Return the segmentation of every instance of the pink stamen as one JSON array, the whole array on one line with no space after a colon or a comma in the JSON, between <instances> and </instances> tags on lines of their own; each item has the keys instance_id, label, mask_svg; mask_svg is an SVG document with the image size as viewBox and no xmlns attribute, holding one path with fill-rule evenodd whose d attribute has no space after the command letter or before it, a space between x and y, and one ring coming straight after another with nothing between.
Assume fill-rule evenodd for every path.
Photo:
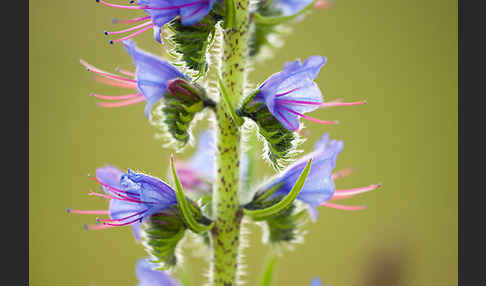
<instances>
[{"instance_id":1,"label":"pink stamen","mask_svg":"<svg viewBox=\"0 0 486 286\"><path fill-rule=\"evenodd\" d=\"M280 106L290 112L299 116L303 118L320 124L331 125L337 124L337 121L325 121L310 117L297 112L291 109L284 106Z\"/></svg>"},{"instance_id":2,"label":"pink stamen","mask_svg":"<svg viewBox=\"0 0 486 286\"><path fill-rule=\"evenodd\" d=\"M77 210L69 209L68 207L67 211L68 213L85 214L92 214L101 215L105 215L109 214L109 211L107 210Z\"/></svg>"},{"instance_id":3,"label":"pink stamen","mask_svg":"<svg viewBox=\"0 0 486 286\"><path fill-rule=\"evenodd\" d=\"M280 99L276 99L276 102L283 104L294 104L311 105L322 105L322 103L318 102L306 101L294 100Z\"/></svg>"},{"instance_id":4,"label":"pink stamen","mask_svg":"<svg viewBox=\"0 0 486 286\"><path fill-rule=\"evenodd\" d=\"M112 23L113 21L114 25L115 23L128 24L135 23L146 20L150 19L150 16L144 16L146 17L142 17L130 19L113 19Z\"/></svg>"},{"instance_id":5,"label":"pink stamen","mask_svg":"<svg viewBox=\"0 0 486 286\"><path fill-rule=\"evenodd\" d=\"M351 168L347 168L335 172L331 175L333 180L334 180L350 175L353 171L353 169Z\"/></svg>"},{"instance_id":6,"label":"pink stamen","mask_svg":"<svg viewBox=\"0 0 486 286\"><path fill-rule=\"evenodd\" d=\"M131 224L140 220L140 218L137 218L137 219L127 222L119 224L107 223L103 223L104 225L115 226L123 226Z\"/></svg>"},{"instance_id":7,"label":"pink stamen","mask_svg":"<svg viewBox=\"0 0 486 286\"><path fill-rule=\"evenodd\" d=\"M199 0L192 2L175 6L161 7L154 7L144 6L143 9L156 10L172 10L181 8L188 7L202 3L207 2L207 0Z\"/></svg>"},{"instance_id":8,"label":"pink stamen","mask_svg":"<svg viewBox=\"0 0 486 286\"><path fill-rule=\"evenodd\" d=\"M318 9L322 9L331 8L333 4L333 1L329 0L318 0L313 7L313 8Z\"/></svg>"},{"instance_id":9,"label":"pink stamen","mask_svg":"<svg viewBox=\"0 0 486 286\"><path fill-rule=\"evenodd\" d=\"M335 190L335 191L334 195L341 196L351 196L362 193L377 189L377 188L381 186L381 184L374 184L364 187L351 189L341 190Z\"/></svg>"},{"instance_id":10,"label":"pink stamen","mask_svg":"<svg viewBox=\"0 0 486 286\"><path fill-rule=\"evenodd\" d=\"M277 94L274 96L279 97L286 95L295 91L301 88L296 88L294 89L293 89L284 93L280 94Z\"/></svg>"},{"instance_id":11,"label":"pink stamen","mask_svg":"<svg viewBox=\"0 0 486 286\"><path fill-rule=\"evenodd\" d=\"M123 41L131 38L148 30L152 28L153 26L152 22L149 26L142 29L138 31L123 38L112 41L110 41L111 44Z\"/></svg>"},{"instance_id":12,"label":"pink stamen","mask_svg":"<svg viewBox=\"0 0 486 286\"><path fill-rule=\"evenodd\" d=\"M106 229L114 227L112 226L106 225L90 224L85 224L84 227L86 230L99 230Z\"/></svg>"},{"instance_id":13,"label":"pink stamen","mask_svg":"<svg viewBox=\"0 0 486 286\"><path fill-rule=\"evenodd\" d=\"M123 221L130 218L140 215L148 211L148 209L144 209L146 210L141 211L129 216L123 218L117 219L99 219L100 221L105 222L112 222Z\"/></svg>"},{"instance_id":14,"label":"pink stamen","mask_svg":"<svg viewBox=\"0 0 486 286\"><path fill-rule=\"evenodd\" d=\"M277 112L284 120L293 130L296 130L297 128L291 124L285 116L283 116L283 115L278 109Z\"/></svg>"},{"instance_id":15,"label":"pink stamen","mask_svg":"<svg viewBox=\"0 0 486 286\"><path fill-rule=\"evenodd\" d=\"M134 104L145 100L145 97L141 96L142 97L139 97L123 101L117 102L101 102L97 103L99 106L107 108L114 108L126 106Z\"/></svg>"},{"instance_id":16,"label":"pink stamen","mask_svg":"<svg viewBox=\"0 0 486 286\"><path fill-rule=\"evenodd\" d=\"M86 62L84 60L80 59L80 63L88 69L88 71L90 71L107 77L120 80L122 81L126 81L136 83L137 81L135 80L122 77L106 72L99 69L93 66L92 66Z\"/></svg>"},{"instance_id":17,"label":"pink stamen","mask_svg":"<svg viewBox=\"0 0 486 286\"><path fill-rule=\"evenodd\" d=\"M184 18L184 19L188 19L194 16L195 15L205 7L201 5L201 6L189 15L185 17Z\"/></svg>"},{"instance_id":18,"label":"pink stamen","mask_svg":"<svg viewBox=\"0 0 486 286\"><path fill-rule=\"evenodd\" d=\"M102 0L97 0L95 1L106 6L117 8L128 9L144 9L143 7L137 6L131 6L119 5L106 2Z\"/></svg>"},{"instance_id":19,"label":"pink stamen","mask_svg":"<svg viewBox=\"0 0 486 286\"><path fill-rule=\"evenodd\" d=\"M138 200L132 199L129 198L119 194L116 194L121 197L117 197L104 194L93 192L91 192L87 194L89 195L96 196L105 198L110 199L125 201L136 203L145 203L143 202Z\"/></svg>"},{"instance_id":20,"label":"pink stamen","mask_svg":"<svg viewBox=\"0 0 486 286\"><path fill-rule=\"evenodd\" d=\"M145 202L132 197L128 197L121 194L126 194L130 195L132 193L130 192L129 192L115 188L109 185L102 182L97 178L90 175L87 175L96 182L106 187L107 187L114 192L124 200L127 201L138 203L152 204L154 202ZM113 197L111 198L118 199L114 197ZM94 193L97 194L99 193Z\"/></svg>"},{"instance_id":21,"label":"pink stamen","mask_svg":"<svg viewBox=\"0 0 486 286\"><path fill-rule=\"evenodd\" d=\"M137 88L137 84L130 82L126 82L113 79L100 76L96 74L94 76L94 80L107 85L118 87L131 89L135 89Z\"/></svg>"},{"instance_id":22,"label":"pink stamen","mask_svg":"<svg viewBox=\"0 0 486 286\"><path fill-rule=\"evenodd\" d=\"M142 24L126 29L123 30L110 32L106 31L104 32L106 36L107 35L116 34L120 34L132 31L146 26L152 24L151 20Z\"/></svg>"},{"instance_id":23,"label":"pink stamen","mask_svg":"<svg viewBox=\"0 0 486 286\"><path fill-rule=\"evenodd\" d=\"M338 99L338 100L327 102L322 103L320 106L321 107L325 107L342 106L351 106L365 104L368 102L365 100L353 102L342 102L342 101Z\"/></svg>"},{"instance_id":24,"label":"pink stamen","mask_svg":"<svg viewBox=\"0 0 486 286\"><path fill-rule=\"evenodd\" d=\"M351 198L354 196L339 196L333 195L330 200L341 200Z\"/></svg>"},{"instance_id":25,"label":"pink stamen","mask_svg":"<svg viewBox=\"0 0 486 286\"><path fill-rule=\"evenodd\" d=\"M95 192L91 192L87 194L91 196L96 196L108 199L118 199L116 198L108 195Z\"/></svg>"},{"instance_id":26,"label":"pink stamen","mask_svg":"<svg viewBox=\"0 0 486 286\"><path fill-rule=\"evenodd\" d=\"M349 206L336 204L325 202L320 205L323 206L338 209L346 211L353 211L366 209L366 206L363 205L359 206Z\"/></svg>"},{"instance_id":27,"label":"pink stamen","mask_svg":"<svg viewBox=\"0 0 486 286\"><path fill-rule=\"evenodd\" d=\"M122 69L118 67L115 70L120 73L125 75L130 76L134 78L135 78L136 74L130 71Z\"/></svg>"},{"instance_id":28,"label":"pink stamen","mask_svg":"<svg viewBox=\"0 0 486 286\"><path fill-rule=\"evenodd\" d=\"M143 97L143 95L139 94L133 94L118 96L108 96L97 94L90 94L93 96L100 99L109 100L117 100L130 99L134 98Z\"/></svg>"}]
</instances>

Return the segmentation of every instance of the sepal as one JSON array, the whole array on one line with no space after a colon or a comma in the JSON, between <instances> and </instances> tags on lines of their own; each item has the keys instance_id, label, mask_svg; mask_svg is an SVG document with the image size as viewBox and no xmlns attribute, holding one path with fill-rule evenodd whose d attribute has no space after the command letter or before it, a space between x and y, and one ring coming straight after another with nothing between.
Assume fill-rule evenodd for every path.
<instances>
[{"instance_id":1,"label":"sepal","mask_svg":"<svg viewBox=\"0 0 486 286\"><path fill-rule=\"evenodd\" d=\"M185 66L196 73L198 77L205 75L208 68L206 56L207 48L210 46L215 34L215 24L223 19L224 11L223 5L217 2L216 1L210 13L197 24L185 26L180 22L180 19L176 18L167 24L168 29L173 32L169 39L173 46L173 48L169 53L179 55Z\"/></svg>"},{"instance_id":2,"label":"sepal","mask_svg":"<svg viewBox=\"0 0 486 286\"><path fill-rule=\"evenodd\" d=\"M164 117L163 121L167 126L167 130L175 140L185 145L188 141L190 137L189 130L194 118L196 114L202 111L206 107L211 107L215 105L213 101L207 97L205 90L199 85L195 83L190 83L182 78L178 78L168 82L168 92L163 95L163 105L161 110Z\"/></svg>"},{"instance_id":3,"label":"sepal","mask_svg":"<svg viewBox=\"0 0 486 286\"><path fill-rule=\"evenodd\" d=\"M187 227L186 226L181 218L177 207L174 207L155 214L142 224L142 243L145 247L145 249L152 257L153 262L159 264L159 270L164 270L172 268L177 265L178 259L176 253L176 249L179 243L184 236Z\"/></svg>"},{"instance_id":4,"label":"sepal","mask_svg":"<svg viewBox=\"0 0 486 286\"><path fill-rule=\"evenodd\" d=\"M257 124L259 133L264 139L266 154L275 169L280 169L285 166L285 163L293 159L297 153L297 148L299 144L302 141L297 133L287 129L273 116L263 102L259 101L253 101L254 96L259 92L258 90L245 99L240 109L236 110L237 115L249 118Z\"/></svg>"}]
</instances>

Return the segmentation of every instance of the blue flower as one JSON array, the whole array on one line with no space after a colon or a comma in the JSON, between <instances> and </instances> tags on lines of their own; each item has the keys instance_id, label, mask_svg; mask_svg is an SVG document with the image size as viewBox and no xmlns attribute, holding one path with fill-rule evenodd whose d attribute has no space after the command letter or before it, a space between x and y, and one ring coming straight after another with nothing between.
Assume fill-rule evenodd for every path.
<instances>
[{"instance_id":1,"label":"blue flower","mask_svg":"<svg viewBox=\"0 0 486 286\"><path fill-rule=\"evenodd\" d=\"M186 26L195 24L202 20L211 10L214 4L217 0L149 0L130 1L133 5L126 6L109 3L102 0L98 0L96 1L102 4L111 7L133 10L142 10L146 12L148 16L125 20L116 20L113 22L130 24L143 22L143 23L133 27L119 31L111 32L105 32L105 35L127 33L125 32L137 31L127 36L110 42L110 43L114 43L129 39L150 29L153 28L154 32L154 38L161 44L161 28L167 23L179 15L181 23Z\"/></svg>"},{"instance_id":2,"label":"blue flower","mask_svg":"<svg viewBox=\"0 0 486 286\"><path fill-rule=\"evenodd\" d=\"M273 0L272 5L276 10L281 11L282 15L284 16L288 16L296 14L306 7L311 4L314 0Z\"/></svg>"},{"instance_id":3,"label":"blue flower","mask_svg":"<svg viewBox=\"0 0 486 286\"><path fill-rule=\"evenodd\" d=\"M314 146L313 152L305 156L282 172L282 174L272 180L263 190L267 190L279 184L282 184L271 197L284 196L288 194L311 157L313 159L310 171L302 189L297 197L297 199L309 205L308 209L312 219L316 220L318 216L317 207L322 206L348 211L364 210L367 206L361 205L355 206L343 205L327 202L330 200L340 200L350 198L356 195L377 189L382 184L373 184L363 187L348 189L335 189L334 181L348 175L353 171L350 169L345 169L332 173L335 167L338 156L343 149L343 141L329 139L329 134L325 133L321 138Z\"/></svg>"},{"instance_id":4,"label":"blue flower","mask_svg":"<svg viewBox=\"0 0 486 286\"><path fill-rule=\"evenodd\" d=\"M310 286L323 286L320 279L316 277L314 277L311 281Z\"/></svg>"},{"instance_id":5,"label":"blue flower","mask_svg":"<svg viewBox=\"0 0 486 286\"><path fill-rule=\"evenodd\" d=\"M126 173L112 166L105 166L96 170L96 177L92 179L99 183L106 194L94 192L88 194L110 199L109 211L85 211L68 209L68 212L83 214L108 214L111 219L97 219L102 224L92 225L87 225L87 229L102 229L120 226L132 225L135 236L137 240L140 238L140 223L150 216L165 210L177 203L175 192L169 185L157 178L146 175L142 173L136 173L130 170Z\"/></svg>"},{"instance_id":6,"label":"blue flower","mask_svg":"<svg viewBox=\"0 0 486 286\"><path fill-rule=\"evenodd\" d=\"M271 75L259 88L259 93L254 97L253 101L258 102L263 102L274 117L286 128L290 130L295 131L299 129L299 117L323 124L333 124L336 122L323 121L303 115L303 113L314 111L323 104L323 100L320 89L314 81L320 70L326 64L326 58L319 56L311 56L303 63L299 60L292 62L287 62L281 72Z\"/></svg>"},{"instance_id":7,"label":"blue flower","mask_svg":"<svg viewBox=\"0 0 486 286\"><path fill-rule=\"evenodd\" d=\"M139 260L136 264L136 275L139 281L138 286L178 286L179 284L175 279L163 271L153 270L157 266L151 263L147 258Z\"/></svg>"},{"instance_id":8,"label":"blue flower","mask_svg":"<svg viewBox=\"0 0 486 286\"><path fill-rule=\"evenodd\" d=\"M313 159L309 174L297 198L308 205L310 214L313 220L317 219L318 214L316 208L323 203L327 201L333 196L335 188L331 173L335 166L337 158L343 148L343 141L329 140L329 135L325 134L315 146L314 151L289 167L280 175L271 181L265 189L268 189L281 184L272 196L272 198L278 196L284 196L288 194L294 185L310 158Z\"/></svg>"},{"instance_id":9,"label":"blue flower","mask_svg":"<svg viewBox=\"0 0 486 286\"><path fill-rule=\"evenodd\" d=\"M172 80L178 78L186 78L179 70L168 62L154 55L137 48L134 42L130 41L124 41L123 45L132 58L136 68L136 73L134 74L128 71L119 70L124 76L117 75L106 72L90 65L82 60L80 61L87 69L95 74L95 80L110 85L130 89L134 89L135 93L119 96L108 96L96 94L91 95L100 99L111 101L112 102L102 102L97 105L104 107L120 107L134 104L142 101L146 101L145 113L147 117L150 117L150 111L152 107L167 91L168 83Z\"/></svg>"}]
</instances>

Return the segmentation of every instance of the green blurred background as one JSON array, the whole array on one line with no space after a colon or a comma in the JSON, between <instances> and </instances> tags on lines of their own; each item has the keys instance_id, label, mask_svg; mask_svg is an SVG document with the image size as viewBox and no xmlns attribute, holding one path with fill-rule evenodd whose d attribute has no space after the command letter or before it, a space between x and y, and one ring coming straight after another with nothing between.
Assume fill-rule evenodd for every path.
<instances>
[{"instance_id":1,"label":"green blurred background","mask_svg":"<svg viewBox=\"0 0 486 286\"><path fill-rule=\"evenodd\" d=\"M350 285L457 285L457 245L457 1L431 0L427 1L337 0L331 9L314 11L304 21L297 23L273 59L256 65L250 79L256 84L280 69L286 61L318 54L328 57L328 62L316 80L326 99L369 100L365 106L331 108L314 112L312 116L325 120L338 119L339 126L323 126L308 121L309 139L304 146L308 151L323 132L330 132L332 138L345 140L345 148L338 160L337 169L352 167L355 173L337 182L337 188L356 187L381 182L383 188L345 202L351 204L366 204L369 208L360 212L347 212L321 207L319 221L306 226L305 243L284 254L277 263L275 285L307 285L313 276L319 276L327 284L335 286ZM153 138L157 130L148 123L143 112L144 103L118 109L101 109L89 94L95 91L102 94L119 95L125 91L96 83L79 62L79 57L103 69L112 71L116 66L131 68L131 60L120 45L110 46L103 30L115 30L120 27L111 24L111 18L134 15L128 11L100 6L93 1L30 0L30 101L29 120L30 182L29 271L31 285L135 285L134 262L146 254L141 245L135 245L130 228L120 228L101 231L84 231L81 225L94 222L94 216L66 214L66 207L82 209L104 209L107 205L105 201L87 196L88 190L96 185L86 176L105 163L144 171L166 179L168 157L171 151L162 147L163 142ZM246 266L244 278L248 285L256 285L269 247L261 243L261 229L250 224L249 247L244 250ZM194 285L203 285L208 267L204 260L187 255L183 269L191 268ZM134 39L144 49L160 53L160 48L149 32ZM187 158L195 148L190 148L179 158ZM206 124L200 122L195 130L202 130ZM271 169L262 164L267 175L271 175Z\"/></svg>"}]
</instances>

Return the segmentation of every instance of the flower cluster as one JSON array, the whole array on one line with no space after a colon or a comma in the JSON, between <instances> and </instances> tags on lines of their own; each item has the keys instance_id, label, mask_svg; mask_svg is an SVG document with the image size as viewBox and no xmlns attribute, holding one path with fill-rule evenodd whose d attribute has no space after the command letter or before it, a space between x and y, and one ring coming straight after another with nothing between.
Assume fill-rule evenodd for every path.
<instances>
[{"instance_id":1,"label":"flower cluster","mask_svg":"<svg viewBox=\"0 0 486 286\"><path fill-rule=\"evenodd\" d=\"M107 210L67 209L68 213L98 215L96 223L84 225L88 231L130 226L137 242L141 243L150 256L135 263L139 285L150 286L154 285L177 286L182 284L163 270L175 267L180 260L177 248L188 230L204 241L212 250L212 276L221 274L229 267L228 275L221 275L216 285L235 285L237 274L239 234L242 217L246 216L268 228L264 240L274 244L295 242L305 217L309 216L314 223L318 218L318 208L322 206L346 211L363 210L363 205L343 205L332 202L377 189L380 184L350 189L336 189L335 181L351 173L351 169L335 170L337 159L343 150L343 140L334 140L326 133L315 143L313 151L297 160L299 144L304 133L301 119L324 125L334 125L338 121L317 119L306 114L325 107L362 105L367 101L345 102L339 100L325 101L316 80L328 58L318 55L287 62L281 71L274 73L248 94L230 94L227 90L246 90L245 62L260 54L262 47L270 43L270 34L278 30L279 25L287 25L301 19L313 8L327 8L333 3L322 0L267 0L254 2L227 0L132 0L127 6L100 0L96 0L102 6L144 12L133 19L114 19L114 23L135 25L119 31L105 31L106 35L130 34L110 42L121 43L132 59L136 70L116 69L117 73L106 72L80 60L81 64L94 74L94 79L101 83L130 90L129 94L110 96L94 93L100 107L115 108L146 101L144 113L152 124L160 122L164 133L170 135L178 147L193 141L190 134L196 118L203 118L203 109L213 112L216 131L204 130L196 137L196 152L187 160L170 161L171 184L152 176L107 165L97 169L95 176L90 176L100 187L100 192L90 190L89 195L108 199L109 205ZM264 155L279 172L264 180L256 162L258 156L247 148L240 148L240 142L246 142L244 128L255 129L264 144ZM162 43L162 31L166 27L168 37L170 61L138 48L130 38L152 29L157 42ZM317 277L312 279L310 286L323 286ZM231 62L231 68L220 69L220 59L223 65Z\"/></svg>"}]
</instances>

